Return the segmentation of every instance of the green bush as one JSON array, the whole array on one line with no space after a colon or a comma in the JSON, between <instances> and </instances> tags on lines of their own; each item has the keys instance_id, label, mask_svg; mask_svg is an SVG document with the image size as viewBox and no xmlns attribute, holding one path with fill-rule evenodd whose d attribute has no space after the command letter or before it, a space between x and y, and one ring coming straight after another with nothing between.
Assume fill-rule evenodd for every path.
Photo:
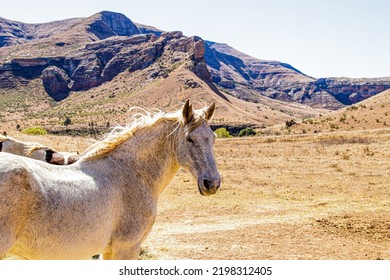
<instances>
[{"instance_id":1,"label":"green bush","mask_svg":"<svg viewBox=\"0 0 390 280\"><path fill-rule=\"evenodd\" d=\"M239 132L238 136L241 137L255 136L256 134L255 130L253 128L249 127L243 129Z\"/></svg>"},{"instance_id":2,"label":"green bush","mask_svg":"<svg viewBox=\"0 0 390 280\"><path fill-rule=\"evenodd\" d=\"M37 126L33 126L35 127L30 127L23 130L22 129L22 133L30 135L46 135L47 133L47 131L41 127Z\"/></svg>"},{"instance_id":3,"label":"green bush","mask_svg":"<svg viewBox=\"0 0 390 280\"><path fill-rule=\"evenodd\" d=\"M216 129L215 132L217 136L217 138L230 138L232 137L227 129L223 127Z\"/></svg>"}]
</instances>

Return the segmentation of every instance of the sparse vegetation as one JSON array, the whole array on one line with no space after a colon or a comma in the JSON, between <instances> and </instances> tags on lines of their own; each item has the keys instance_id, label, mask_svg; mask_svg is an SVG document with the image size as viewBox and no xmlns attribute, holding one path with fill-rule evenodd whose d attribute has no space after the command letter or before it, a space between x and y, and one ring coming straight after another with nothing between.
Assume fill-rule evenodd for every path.
<instances>
[{"instance_id":1,"label":"sparse vegetation","mask_svg":"<svg viewBox=\"0 0 390 280\"><path fill-rule=\"evenodd\" d=\"M347 117L346 118L346 114L344 112L341 117L340 115L340 117L339 121L341 122L345 122Z\"/></svg>"},{"instance_id":2,"label":"sparse vegetation","mask_svg":"<svg viewBox=\"0 0 390 280\"><path fill-rule=\"evenodd\" d=\"M65 124L66 129L68 129L68 126L72 124L72 122L70 118L68 117L67 116L64 122L64 126Z\"/></svg>"},{"instance_id":3,"label":"sparse vegetation","mask_svg":"<svg viewBox=\"0 0 390 280\"><path fill-rule=\"evenodd\" d=\"M247 127L247 128L242 129L238 134L239 137L243 137L254 136L256 135L256 131L252 128L251 127Z\"/></svg>"},{"instance_id":4,"label":"sparse vegetation","mask_svg":"<svg viewBox=\"0 0 390 280\"><path fill-rule=\"evenodd\" d=\"M22 130L22 133L29 135L46 135L47 133L47 131L43 128L39 126L33 126L35 127L30 127Z\"/></svg>"},{"instance_id":5,"label":"sparse vegetation","mask_svg":"<svg viewBox=\"0 0 390 280\"><path fill-rule=\"evenodd\" d=\"M217 136L217 138L230 138L232 137L227 129L223 127L216 129L215 132Z\"/></svg>"}]
</instances>

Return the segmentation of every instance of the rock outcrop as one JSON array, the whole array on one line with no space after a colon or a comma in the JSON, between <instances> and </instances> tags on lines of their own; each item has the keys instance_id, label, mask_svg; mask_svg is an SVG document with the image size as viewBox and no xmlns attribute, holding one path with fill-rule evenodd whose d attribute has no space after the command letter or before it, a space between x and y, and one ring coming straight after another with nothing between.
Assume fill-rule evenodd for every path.
<instances>
[{"instance_id":1,"label":"rock outcrop","mask_svg":"<svg viewBox=\"0 0 390 280\"><path fill-rule=\"evenodd\" d=\"M64 70L55 66L49 66L42 71L41 77L43 85L46 91L54 100L59 101L65 99L69 95L71 83L70 79Z\"/></svg>"},{"instance_id":2,"label":"rock outcrop","mask_svg":"<svg viewBox=\"0 0 390 280\"><path fill-rule=\"evenodd\" d=\"M312 87L314 87L314 91L324 91L328 92L334 96L337 100L343 104L348 105L359 102L386 90L390 88L390 78L380 78L362 79L340 78L321 78L323 79L318 79Z\"/></svg>"},{"instance_id":3,"label":"rock outcrop","mask_svg":"<svg viewBox=\"0 0 390 280\"><path fill-rule=\"evenodd\" d=\"M18 44L23 42L23 39L26 35L24 30L23 29L23 24L13 21L2 18L0 18L0 47L13 45Z\"/></svg>"},{"instance_id":4,"label":"rock outcrop","mask_svg":"<svg viewBox=\"0 0 390 280\"><path fill-rule=\"evenodd\" d=\"M130 36L135 35L141 33L137 26L128 18L122 14L109 12L108 11L104 11L92 17L95 19L89 26L89 31L94 34L100 39L105 39L114 36Z\"/></svg>"},{"instance_id":5,"label":"rock outcrop","mask_svg":"<svg viewBox=\"0 0 390 280\"><path fill-rule=\"evenodd\" d=\"M180 32L163 32L159 38L153 33L124 36L123 34L137 33L138 28L131 30L130 21L126 21L120 16L113 16L109 14L103 13L98 15L96 20L91 21L94 34L103 37L112 35L105 39L87 43L84 48L80 48L73 53L67 55L55 57L13 58L11 62L0 65L0 80L4 80L6 85L11 88L18 83L10 81L21 78L29 80L40 77L47 93L55 100L61 100L67 97L71 91L87 90L111 80L119 74L125 71L133 72L147 68L159 59L166 62L152 70L148 78L166 77L174 64L178 65L186 63L188 68L207 81L212 81L204 59L204 41L198 37L186 37ZM102 28L96 30L96 24L100 24ZM104 20L108 24L102 24ZM123 35L118 37L118 33ZM7 82L7 78L12 80Z\"/></svg>"}]
</instances>

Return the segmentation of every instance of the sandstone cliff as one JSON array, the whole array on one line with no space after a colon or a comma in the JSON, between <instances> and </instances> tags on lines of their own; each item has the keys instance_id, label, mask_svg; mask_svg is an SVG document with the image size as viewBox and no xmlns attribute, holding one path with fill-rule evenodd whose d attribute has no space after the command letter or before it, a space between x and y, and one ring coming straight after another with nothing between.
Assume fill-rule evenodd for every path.
<instances>
[{"instance_id":1,"label":"sandstone cliff","mask_svg":"<svg viewBox=\"0 0 390 280\"><path fill-rule=\"evenodd\" d=\"M77 18L41 24L26 24L0 18L0 88L9 89L25 85L31 80L39 78L49 96L57 101L65 99L73 92L91 89L113 79L124 71L134 72L149 68L148 79L165 77L176 67L185 64L187 68L212 86L215 84L221 90L240 99L255 103L270 104L267 98L308 105L315 108L337 109L362 100L390 88L390 78L372 79L327 78L315 79L303 73L286 63L257 59L242 53L227 45L203 40L198 37L186 37L180 31L164 32L156 28L140 24L136 24L122 14L104 11L87 18Z\"/></svg>"},{"instance_id":2,"label":"sandstone cliff","mask_svg":"<svg viewBox=\"0 0 390 280\"><path fill-rule=\"evenodd\" d=\"M10 61L4 61L0 65L0 88L14 88L21 81L26 81L37 78L41 78L44 88L53 99L58 101L67 97L71 91L88 90L112 79L122 72L127 71L133 72L147 68L159 59L164 53L169 54L166 63L154 67L149 77L154 78L166 75L173 64L181 64L186 63L188 68L207 81L212 81L204 60L204 41L198 37L186 37L180 32L169 32L159 33L154 29L143 26L142 30L149 33L142 34L139 28L123 15L110 12L102 12L85 19L75 19L53 23L55 27L61 25L65 32L59 32L56 28L51 34L50 24L35 25L33 26L2 20L4 33L3 40L3 46L8 46L1 49L3 60L9 57ZM82 29L85 35L79 34L78 40L73 41L73 35ZM38 44L45 46L40 48L34 47ZM19 48L28 44L30 48ZM14 30L9 26L15 26Z\"/></svg>"}]
</instances>

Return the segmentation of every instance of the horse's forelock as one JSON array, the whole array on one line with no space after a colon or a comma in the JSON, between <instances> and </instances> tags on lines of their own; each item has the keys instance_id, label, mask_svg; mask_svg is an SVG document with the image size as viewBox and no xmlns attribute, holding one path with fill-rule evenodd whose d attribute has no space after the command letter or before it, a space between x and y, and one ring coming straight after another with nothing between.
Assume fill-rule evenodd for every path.
<instances>
[{"instance_id":1,"label":"horse's forelock","mask_svg":"<svg viewBox=\"0 0 390 280\"><path fill-rule=\"evenodd\" d=\"M207 107L204 107L204 108L197 110L194 111L194 115L190 121L188 123L184 124L184 120L182 120L182 123L184 126L185 133L188 134L197 128L202 124L205 122L207 123L206 117L206 113Z\"/></svg>"}]
</instances>

